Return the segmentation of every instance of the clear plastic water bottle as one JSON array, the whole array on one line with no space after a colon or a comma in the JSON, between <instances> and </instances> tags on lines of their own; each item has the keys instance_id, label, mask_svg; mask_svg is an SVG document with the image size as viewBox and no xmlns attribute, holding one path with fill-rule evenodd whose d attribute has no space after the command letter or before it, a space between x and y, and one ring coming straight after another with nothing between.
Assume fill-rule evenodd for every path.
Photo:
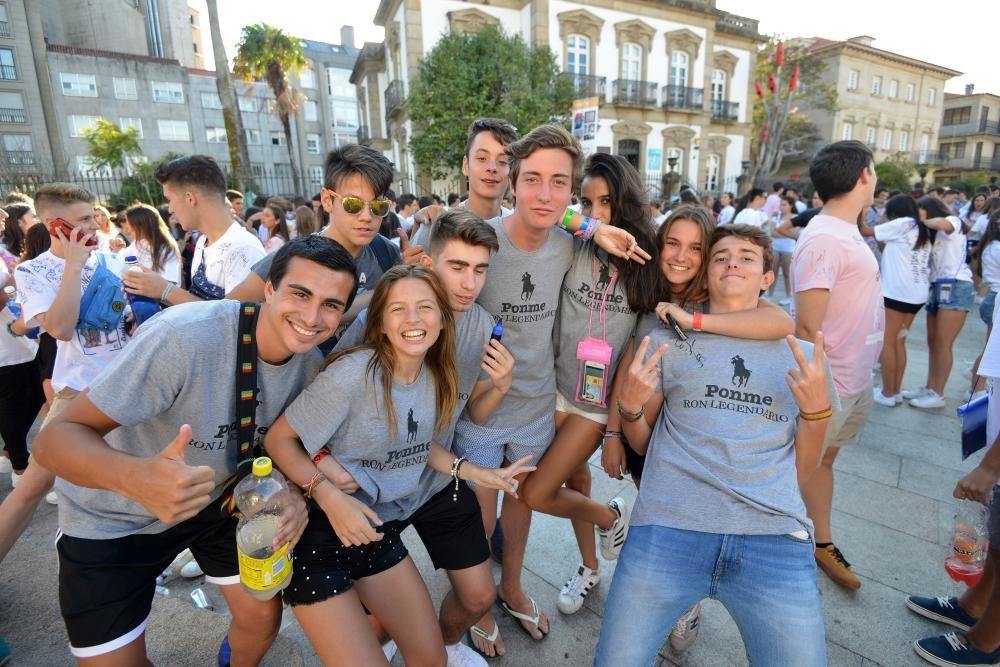
<instances>
[{"instance_id":1,"label":"clear plastic water bottle","mask_svg":"<svg viewBox=\"0 0 1000 667\"><path fill-rule=\"evenodd\" d=\"M14 319L16 320L20 318L22 311L20 307L16 302L16 289L12 286L8 285L3 288L4 293L7 298L7 307ZM27 332L27 337L36 340L40 332L40 327L36 327Z\"/></svg>"},{"instance_id":2,"label":"clear plastic water bottle","mask_svg":"<svg viewBox=\"0 0 1000 667\"><path fill-rule=\"evenodd\" d=\"M989 543L988 527L989 523L989 511L987 507L975 501L965 500L960 502L953 521L951 546L944 564L945 570L953 580L964 583L969 586L974 586L982 576Z\"/></svg>"},{"instance_id":3,"label":"clear plastic water bottle","mask_svg":"<svg viewBox=\"0 0 1000 667\"><path fill-rule=\"evenodd\" d=\"M237 546L241 582L250 595L260 600L267 600L288 586L291 580L292 568L292 557L286 544L275 550L272 543L277 531L277 523L283 511L290 501L287 484L282 474L273 469L271 460L267 457L260 457L253 461L252 473L239 482L234 491L237 507L242 515L237 528Z\"/></svg>"},{"instance_id":4,"label":"clear plastic water bottle","mask_svg":"<svg viewBox=\"0 0 1000 667\"><path fill-rule=\"evenodd\" d=\"M137 327L154 315L161 311L161 307L157 299L139 295L126 293L126 296L131 308L135 322L135 326ZM132 270L141 271L137 258L134 254L125 257L126 267L126 271Z\"/></svg>"}]
</instances>

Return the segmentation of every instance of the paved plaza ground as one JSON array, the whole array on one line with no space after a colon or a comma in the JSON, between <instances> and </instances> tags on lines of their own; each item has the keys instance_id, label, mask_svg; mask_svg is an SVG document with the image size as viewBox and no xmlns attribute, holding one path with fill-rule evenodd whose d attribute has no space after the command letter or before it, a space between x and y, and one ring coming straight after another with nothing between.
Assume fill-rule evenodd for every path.
<instances>
[{"instance_id":1,"label":"paved plaza ground","mask_svg":"<svg viewBox=\"0 0 1000 667\"><path fill-rule=\"evenodd\" d=\"M980 352L986 329L978 316L970 316L955 347L955 368L947 389L948 407L927 412L904 406L892 408L876 405L859 447L843 451L838 460L833 519L835 539L864 583L857 593L841 589L820 574L830 665L850 667L925 665L910 648L914 639L945 632L945 627L918 617L904 608L904 596L913 593L943 595L959 590L942 569L954 507L951 496L956 481L979 461L979 456L962 463L959 454L959 424L954 412L968 384L962 369ZM569 521L535 514L523 578L526 589L551 616L551 634L543 641L535 644L507 617L499 620L509 657L491 662L498 667L591 664L614 563L602 563L602 580L579 613L565 617L555 609L559 589L577 566L578 556ZM53 541L57 523L56 508L44 505L38 509L31 526L0 567L0 635L13 646L13 665L72 665L57 605L56 568ZM187 594L202 583L196 580L170 585L170 596L157 595L148 631L151 658L155 664L174 667L211 665L228 621L224 614L195 609ZM746 665L738 629L720 604L707 601L700 640L683 663L694 667ZM281 634L265 661L270 665L320 665L291 614L287 611ZM911 352L904 388L924 383L926 368L924 318L919 315L909 345ZM448 588L445 575L434 572L419 541L410 529L404 536L437 604ZM593 466L594 498L605 499L620 495L633 502L636 493L631 481L609 480L597 464ZM221 605L221 595L205 584L207 596ZM0 498L9 491L9 480L0 478ZM658 665L673 665L664 648Z\"/></svg>"}]
</instances>

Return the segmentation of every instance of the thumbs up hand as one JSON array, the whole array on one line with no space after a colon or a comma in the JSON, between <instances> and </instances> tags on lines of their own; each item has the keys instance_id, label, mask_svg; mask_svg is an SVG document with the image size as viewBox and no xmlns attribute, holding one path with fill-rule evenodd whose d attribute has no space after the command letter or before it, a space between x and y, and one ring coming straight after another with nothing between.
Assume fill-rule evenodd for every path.
<instances>
[{"instance_id":1,"label":"thumbs up hand","mask_svg":"<svg viewBox=\"0 0 1000 667\"><path fill-rule=\"evenodd\" d=\"M177 437L172 441L157 455L147 458L139 468L140 474L133 482L136 493L131 496L164 523L176 524L198 514L211 500L211 494L215 487L215 472L210 466L190 466L185 463L185 451L191 439L192 432L189 425L185 424L180 427Z\"/></svg>"}]
</instances>

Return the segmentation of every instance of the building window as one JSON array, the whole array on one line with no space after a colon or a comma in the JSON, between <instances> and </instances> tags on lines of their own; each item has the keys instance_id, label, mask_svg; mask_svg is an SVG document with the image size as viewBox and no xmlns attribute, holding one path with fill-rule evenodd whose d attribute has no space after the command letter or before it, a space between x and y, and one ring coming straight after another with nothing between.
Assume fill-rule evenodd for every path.
<instances>
[{"instance_id":1,"label":"building window","mask_svg":"<svg viewBox=\"0 0 1000 667\"><path fill-rule=\"evenodd\" d=\"M8 48L0 48L0 79L7 80L16 80L18 77L14 57L13 50Z\"/></svg>"},{"instance_id":2,"label":"building window","mask_svg":"<svg viewBox=\"0 0 1000 667\"><path fill-rule=\"evenodd\" d=\"M621 79L630 81L639 80L641 75L642 49L638 44L630 43L624 43L622 47Z\"/></svg>"},{"instance_id":3,"label":"building window","mask_svg":"<svg viewBox=\"0 0 1000 667\"><path fill-rule=\"evenodd\" d=\"M585 75L589 74L589 39L581 35L569 35L567 41L567 71L571 73Z\"/></svg>"},{"instance_id":4,"label":"building window","mask_svg":"<svg viewBox=\"0 0 1000 667\"><path fill-rule=\"evenodd\" d=\"M9 21L6 4L0 4L0 36L5 37L11 37L11 34Z\"/></svg>"},{"instance_id":5,"label":"building window","mask_svg":"<svg viewBox=\"0 0 1000 667\"><path fill-rule=\"evenodd\" d=\"M971 122L971 117L972 107L970 106L957 108L944 110L942 125L959 125Z\"/></svg>"},{"instance_id":6,"label":"building window","mask_svg":"<svg viewBox=\"0 0 1000 667\"><path fill-rule=\"evenodd\" d=\"M936 102L936 88L928 88L928 93L927 106L935 106Z\"/></svg>"},{"instance_id":7,"label":"building window","mask_svg":"<svg viewBox=\"0 0 1000 667\"><path fill-rule=\"evenodd\" d=\"M87 132L96 128L97 121L102 119L100 116L86 115L69 115L70 136L80 138L85 137Z\"/></svg>"},{"instance_id":8,"label":"building window","mask_svg":"<svg viewBox=\"0 0 1000 667\"><path fill-rule=\"evenodd\" d=\"M871 93L873 96L877 96L881 95L882 81L882 76L873 76L872 81Z\"/></svg>"},{"instance_id":9,"label":"building window","mask_svg":"<svg viewBox=\"0 0 1000 667\"><path fill-rule=\"evenodd\" d=\"M670 84L679 87L687 87L688 80L689 56L686 52L680 51L673 51L671 54L670 79Z\"/></svg>"},{"instance_id":10,"label":"building window","mask_svg":"<svg viewBox=\"0 0 1000 667\"><path fill-rule=\"evenodd\" d=\"M190 135L188 123L186 121L174 120L158 120L159 138L164 141L190 141Z\"/></svg>"},{"instance_id":11,"label":"building window","mask_svg":"<svg viewBox=\"0 0 1000 667\"><path fill-rule=\"evenodd\" d=\"M930 134L926 133L921 134L920 153L920 162L925 162L927 161L930 148Z\"/></svg>"},{"instance_id":12,"label":"building window","mask_svg":"<svg viewBox=\"0 0 1000 667\"><path fill-rule=\"evenodd\" d=\"M136 79L130 78L114 77L113 81L115 98L125 100L138 100Z\"/></svg>"},{"instance_id":13,"label":"building window","mask_svg":"<svg viewBox=\"0 0 1000 667\"><path fill-rule=\"evenodd\" d=\"M208 109L222 109L223 107L220 97L216 92L202 92L201 97L202 107Z\"/></svg>"},{"instance_id":14,"label":"building window","mask_svg":"<svg viewBox=\"0 0 1000 667\"><path fill-rule=\"evenodd\" d=\"M29 165L34 164L33 151L31 139L30 135L4 135L3 139L5 152L8 163L14 165Z\"/></svg>"},{"instance_id":15,"label":"building window","mask_svg":"<svg viewBox=\"0 0 1000 667\"><path fill-rule=\"evenodd\" d=\"M304 120L313 122L318 121L318 103L312 100L305 100L303 108Z\"/></svg>"},{"instance_id":16,"label":"building window","mask_svg":"<svg viewBox=\"0 0 1000 667\"><path fill-rule=\"evenodd\" d=\"M299 83L302 88L317 89L317 78L314 71L309 63L299 72Z\"/></svg>"},{"instance_id":17,"label":"building window","mask_svg":"<svg viewBox=\"0 0 1000 667\"><path fill-rule=\"evenodd\" d=\"M227 143L227 134L225 128L213 127L206 127L206 138L208 143Z\"/></svg>"},{"instance_id":18,"label":"building window","mask_svg":"<svg viewBox=\"0 0 1000 667\"><path fill-rule=\"evenodd\" d=\"M842 140L851 140L853 137L853 124L849 123L844 123L842 131Z\"/></svg>"},{"instance_id":19,"label":"building window","mask_svg":"<svg viewBox=\"0 0 1000 667\"><path fill-rule=\"evenodd\" d=\"M905 152L909 150L909 131L903 129L900 133L899 142L899 151Z\"/></svg>"},{"instance_id":20,"label":"building window","mask_svg":"<svg viewBox=\"0 0 1000 667\"><path fill-rule=\"evenodd\" d=\"M356 142L356 134L352 134L341 132L334 132L332 136L333 138L333 147L338 148Z\"/></svg>"},{"instance_id":21,"label":"building window","mask_svg":"<svg viewBox=\"0 0 1000 667\"><path fill-rule=\"evenodd\" d=\"M331 101L331 106L333 114L332 124L336 127L347 127L358 128L358 113L356 100L353 101Z\"/></svg>"},{"instance_id":22,"label":"building window","mask_svg":"<svg viewBox=\"0 0 1000 667\"><path fill-rule=\"evenodd\" d=\"M327 67L328 91L331 97L356 98L356 93L354 85L350 83L351 70L331 67Z\"/></svg>"},{"instance_id":23,"label":"building window","mask_svg":"<svg viewBox=\"0 0 1000 667\"><path fill-rule=\"evenodd\" d=\"M241 97L238 98L238 107L241 112L252 112L254 113L259 111L259 99L255 97Z\"/></svg>"},{"instance_id":24,"label":"building window","mask_svg":"<svg viewBox=\"0 0 1000 667\"><path fill-rule=\"evenodd\" d=\"M848 79L847 90L853 91L858 89L859 85L860 72L857 70L850 70Z\"/></svg>"},{"instance_id":25,"label":"building window","mask_svg":"<svg viewBox=\"0 0 1000 667\"><path fill-rule=\"evenodd\" d=\"M180 104L184 104L184 96L182 84L174 82L169 82L151 81L153 97L154 101L159 103Z\"/></svg>"},{"instance_id":26,"label":"building window","mask_svg":"<svg viewBox=\"0 0 1000 667\"><path fill-rule=\"evenodd\" d=\"M875 148L876 144L876 140L877 132L876 128L872 127L866 127L866 134L865 143L871 148Z\"/></svg>"},{"instance_id":27,"label":"building window","mask_svg":"<svg viewBox=\"0 0 1000 667\"><path fill-rule=\"evenodd\" d=\"M256 129L246 129L247 143L249 145L261 145L261 135L260 130Z\"/></svg>"},{"instance_id":28,"label":"building window","mask_svg":"<svg viewBox=\"0 0 1000 667\"><path fill-rule=\"evenodd\" d=\"M317 166L311 166L308 170L308 175L311 186L314 190L322 188L324 176L323 167Z\"/></svg>"},{"instance_id":29,"label":"building window","mask_svg":"<svg viewBox=\"0 0 1000 667\"><path fill-rule=\"evenodd\" d=\"M0 123L26 123L27 119L24 107L24 103L22 94L17 92L0 92Z\"/></svg>"},{"instance_id":30,"label":"building window","mask_svg":"<svg viewBox=\"0 0 1000 667\"><path fill-rule=\"evenodd\" d=\"M714 101L726 101L726 90L727 76L725 71L718 69L713 69L711 81L711 99Z\"/></svg>"},{"instance_id":31,"label":"building window","mask_svg":"<svg viewBox=\"0 0 1000 667\"><path fill-rule=\"evenodd\" d=\"M66 96L89 97L98 97L97 93L96 78L92 75L72 73L60 73L60 78L63 94Z\"/></svg>"},{"instance_id":32,"label":"building window","mask_svg":"<svg viewBox=\"0 0 1000 667\"><path fill-rule=\"evenodd\" d=\"M905 102L913 102L915 98L915 85L911 83L906 85L905 92Z\"/></svg>"},{"instance_id":33,"label":"building window","mask_svg":"<svg viewBox=\"0 0 1000 667\"><path fill-rule=\"evenodd\" d=\"M256 178L263 178L265 173L264 166L260 163L251 163L251 171L252 175Z\"/></svg>"},{"instance_id":34,"label":"building window","mask_svg":"<svg viewBox=\"0 0 1000 667\"><path fill-rule=\"evenodd\" d=\"M714 192L719 189L720 171L721 157L716 154L709 154L706 158L706 180L705 187L707 191Z\"/></svg>"},{"instance_id":35,"label":"building window","mask_svg":"<svg viewBox=\"0 0 1000 667\"><path fill-rule=\"evenodd\" d=\"M119 127L124 131L130 128L134 128L136 131L136 135L139 140L144 138L141 118L129 117L119 117Z\"/></svg>"},{"instance_id":36,"label":"building window","mask_svg":"<svg viewBox=\"0 0 1000 667\"><path fill-rule=\"evenodd\" d=\"M283 131L271 131L270 135L271 145L274 146L286 146L286 138Z\"/></svg>"},{"instance_id":37,"label":"building window","mask_svg":"<svg viewBox=\"0 0 1000 667\"><path fill-rule=\"evenodd\" d=\"M883 135L882 148L887 151L891 150L892 146L892 130L883 130Z\"/></svg>"},{"instance_id":38,"label":"building window","mask_svg":"<svg viewBox=\"0 0 1000 667\"><path fill-rule=\"evenodd\" d=\"M321 150L321 138L319 134L313 133L308 133L306 136L306 141L307 153L312 154L320 154Z\"/></svg>"},{"instance_id":39,"label":"building window","mask_svg":"<svg viewBox=\"0 0 1000 667\"><path fill-rule=\"evenodd\" d=\"M888 97L895 100L898 96L898 88L899 84L898 80L892 79L889 83L888 93Z\"/></svg>"}]
</instances>

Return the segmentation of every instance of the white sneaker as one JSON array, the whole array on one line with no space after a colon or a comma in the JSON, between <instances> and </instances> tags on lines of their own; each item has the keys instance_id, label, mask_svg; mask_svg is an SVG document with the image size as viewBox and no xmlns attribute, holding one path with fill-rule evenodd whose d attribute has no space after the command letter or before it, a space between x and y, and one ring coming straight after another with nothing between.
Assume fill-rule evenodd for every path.
<instances>
[{"instance_id":1,"label":"white sneaker","mask_svg":"<svg viewBox=\"0 0 1000 667\"><path fill-rule=\"evenodd\" d=\"M45 499L46 503L53 505L58 505L58 494L53 490L46 494Z\"/></svg>"},{"instance_id":2,"label":"white sneaker","mask_svg":"<svg viewBox=\"0 0 1000 667\"><path fill-rule=\"evenodd\" d=\"M573 614L581 608L588 592L600 582L600 573L596 570L592 570L581 564L578 570L563 587L558 597L557 607L563 614Z\"/></svg>"},{"instance_id":3,"label":"white sneaker","mask_svg":"<svg viewBox=\"0 0 1000 667\"><path fill-rule=\"evenodd\" d=\"M448 661L447 663L448 667L486 667L488 664L480 654L470 647L460 642L452 645L446 645L446 649Z\"/></svg>"},{"instance_id":4,"label":"white sneaker","mask_svg":"<svg viewBox=\"0 0 1000 667\"><path fill-rule=\"evenodd\" d=\"M616 497L607 503L619 516L608 530L599 530L601 554L605 560L616 560L621 552L629 529L630 508L622 498Z\"/></svg>"},{"instance_id":5,"label":"white sneaker","mask_svg":"<svg viewBox=\"0 0 1000 667\"><path fill-rule=\"evenodd\" d=\"M18 484L19 480L23 474L19 474L12 470L11 471L11 484L12 488L16 488Z\"/></svg>"},{"instance_id":6,"label":"white sneaker","mask_svg":"<svg viewBox=\"0 0 1000 667\"><path fill-rule=\"evenodd\" d=\"M780 306L788 306L792 303L790 298L785 298L783 299L782 299L778 302Z\"/></svg>"},{"instance_id":7,"label":"white sneaker","mask_svg":"<svg viewBox=\"0 0 1000 667\"><path fill-rule=\"evenodd\" d=\"M700 633L701 606L699 601L679 618L674 625L669 636L669 647L675 654L683 654L690 650L696 641Z\"/></svg>"},{"instance_id":8,"label":"white sneaker","mask_svg":"<svg viewBox=\"0 0 1000 667\"><path fill-rule=\"evenodd\" d=\"M390 639L388 642L382 645L382 649L387 661L391 662L398 650L395 641Z\"/></svg>"},{"instance_id":9,"label":"white sneaker","mask_svg":"<svg viewBox=\"0 0 1000 667\"><path fill-rule=\"evenodd\" d=\"M907 390L903 390L900 395L901 395L902 399L909 400L924 397L933 391L926 387L920 387L922 388Z\"/></svg>"},{"instance_id":10,"label":"white sneaker","mask_svg":"<svg viewBox=\"0 0 1000 667\"><path fill-rule=\"evenodd\" d=\"M196 560L193 559L184 564L180 570L180 575L184 578L196 578L202 576L204 573Z\"/></svg>"},{"instance_id":11,"label":"white sneaker","mask_svg":"<svg viewBox=\"0 0 1000 667\"><path fill-rule=\"evenodd\" d=\"M941 408L946 406L946 399L942 396L939 395L934 391L930 389L928 394L911 400L909 404L913 407L924 409Z\"/></svg>"},{"instance_id":12,"label":"white sneaker","mask_svg":"<svg viewBox=\"0 0 1000 667\"><path fill-rule=\"evenodd\" d=\"M11 473L13 470L12 465L9 459L5 456L0 455L0 474Z\"/></svg>"},{"instance_id":13,"label":"white sneaker","mask_svg":"<svg viewBox=\"0 0 1000 667\"><path fill-rule=\"evenodd\" d=\"M875 391L873 397L874 402L889 407L894 407L900 404L902 399L901 395L898 394L893 396L885 396L882 389Z\"/></svg>"}]
</instances>

